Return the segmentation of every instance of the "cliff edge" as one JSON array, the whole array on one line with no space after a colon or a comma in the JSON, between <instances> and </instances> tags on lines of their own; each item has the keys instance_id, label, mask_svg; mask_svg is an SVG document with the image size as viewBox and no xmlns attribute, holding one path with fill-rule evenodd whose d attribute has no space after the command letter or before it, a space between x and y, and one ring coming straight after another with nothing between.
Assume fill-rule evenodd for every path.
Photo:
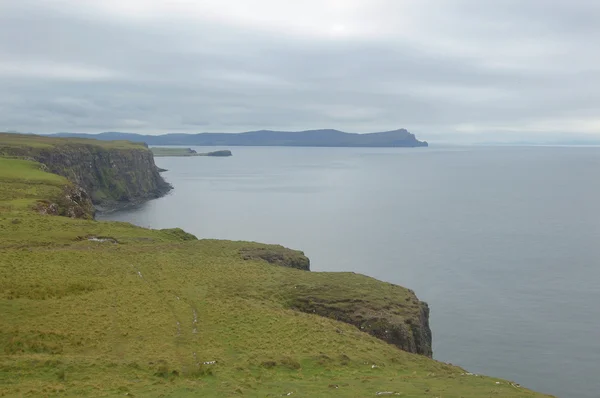
<instances>
[{"instance_id":1,"label":"cliff edge","mask_svg":"<svg viewBox=\"0 0 600 398\"><path fill-rule=\"evenodd\" d=\"M285 284L277 289L287 297L287 308L328 318L355 326L356 328L405 351L422 355L432 358L432 334L429 324L429 308L427 303L420 301L412 290L396 285L380 281L360 274L339 272L316 272L305 278L302 274L295 277L293 284ZM261 261L280 266L310 272L310 261L302 252L275 245L252 244L239 250L242 259Z\"/></svg>"},{"instance_id":2,"label":"cliff edge","mask_svg":"<svg viewBox=\"0 0 600 398\"><path fill-rule=\"evenodd\" d=\"M366 276L349 273L318 273L309 284L299 284L290 289L290 307L306 313L312 313L353 325L360 330L409 352L432 357L432 335L429 325L429 308L427 303L420 301L412 290L399 286L379 281ZM334 289L331 284L332 278L336 281Z\"/></svg>"},{"instance_id":3,"label":"cliff edge","mask_svg":"<svg viewBox=\"0 0 600 398\"><path fill-rule=\"evenodd\" d=\"M73 183L82 188L88 193L94 205L103 208L109 208L138 203L165 195L172 187L160 175L152 154L145 144L122 141L116 142L104 142L88 139L66 139L28 135L0 133L0 155L36 161L45 165L49 172L63 176Z\"/></svg>"}]
</instances>

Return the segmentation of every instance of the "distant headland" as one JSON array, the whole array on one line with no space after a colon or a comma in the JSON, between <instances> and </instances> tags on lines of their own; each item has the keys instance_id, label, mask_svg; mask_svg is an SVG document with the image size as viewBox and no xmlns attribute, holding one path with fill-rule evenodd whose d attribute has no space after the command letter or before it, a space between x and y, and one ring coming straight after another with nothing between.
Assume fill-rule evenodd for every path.
<instances>
[{"instance_id":1,"label":"distant headland","mask_svg":"<svg viewBox=\"0 0 600 398\"><path fill-rule=\"evenodd\" d=\"M232 156L232 152L229 150L221 150L203 153L199 153L191 148L175 148L155 147L149 148L155 157L189 157L200 156L223 157L227 157Z\"/></svg>"},{"instance_id":2,"label":"distant headland","mask_svg":"<svg viewBox=\"0 0 600 398\"><path fill-rule=\"evenodd\" d=\"M183 134L143 135L131 133L111 132L96 134L72 133L63 133L51 134L56 137L67 137L90 138L107 141L116 140L126 140L136 142L144 142L149 145L179 145L202 146L294 146L317 147L428 147L428 142L420 141L411 133L404 129L383 132L359 134L355 133L348 133L331 129L323 129L321 130L293 131L279 131L263 130L238 133L213 133Z\"/></svg>"}]
</instances>

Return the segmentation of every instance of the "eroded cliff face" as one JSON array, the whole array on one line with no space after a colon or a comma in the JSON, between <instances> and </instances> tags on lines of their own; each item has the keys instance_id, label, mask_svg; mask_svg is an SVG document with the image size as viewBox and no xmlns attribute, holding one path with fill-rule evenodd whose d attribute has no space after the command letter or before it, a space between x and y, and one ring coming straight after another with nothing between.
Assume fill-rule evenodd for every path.
<instances>
[{"instance_id":1,"label":"eroded cliff face","mask_svg":"<svg viewBox=\"0 0 600 398\"><path fill-rule=\"evenodd\" d=\"M63 176L86 191L95 205L104 208L118 207L128 204L134 204L162 196L172 188L160 175L151 152L142 144L126 148L112 148L91 144L69 143L50 147L34 148L10 147L0 148L0 152L8 155L29 158L44 164L50 172Z\"/></svg>"},{"instance_id":2,"label":"eroded cliff face","mask_svg":"<svg viewBox=\"0 0 600 398\"><path fill-rule=\"evenodd\" d=\"M63 216L72 218L93 219L95 212L95 210L91 199L85 190L74 184L70 184L64 187L62 194L51 199L43 200L38 201L36 209L40 214Z\"/></svg>"},{"instance_id":3,"label":"eroded cliff face","mask_svg":"<svg viewBox=\"0 0 600 398\"><path fill-rule=\"evenodd\" d=\"M429 324L429 308L427 303L420 301L412 290L355 273L340 273L319 272L311 273L310 284L298 275L296 284L282 286L277 289L288 299L288 308L329 318L356 326L360 330L409 352L432 357L432 334ZM310 272L310 262L304 253L279 246L255 244L239 249L240 256L245 260L265 261L271 264Z\"/></svg>"},{"instance_id":4,"label":"eroded cliff face","mask_svg":"<svg viewBox=\"0 0 600 398\"><path fill-rule=\"evenodd\" d=\"M310 271L310 262L303 252L289 249L278 245L271 245L267 246L257 244L244 248L239 251L243 260L262 260L272 264L306 271Z\"/></svg>"},{"instance_id":5,"label":"eroded cliff face","mask_svg":"<svg viewBox=\"0 0 600 398\"><path fill-rule=\"evenodd\" d=\"M335 297L328 292L313 288L308 291L303 287L295 289L291 303L292 308L308 313L312 313L354 325L362 331L396 346L405 351L432 357L432 336L429 324L429 309L427 303L419 301L412 291L410 297L406 299L400 291L405 289L397 285L398 295L387 297L385 301L380 301L376 298L348 292ZM332 287L323 286L324 290Z\"/></svg>"}]
</instances>

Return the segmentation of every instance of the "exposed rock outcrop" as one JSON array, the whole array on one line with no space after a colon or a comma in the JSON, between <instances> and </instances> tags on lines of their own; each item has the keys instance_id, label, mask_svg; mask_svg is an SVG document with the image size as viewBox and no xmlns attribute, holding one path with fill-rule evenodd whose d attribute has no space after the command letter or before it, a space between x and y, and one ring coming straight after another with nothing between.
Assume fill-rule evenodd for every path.
<instances>
[{"instance_id":1,"label":"exposed rock outcrop","mask_svg":"<svg viewBox=\"0 0 600 398\"><path fill-rule=\"evenodd\" d=\"M385 284L362 275L357 275L339 282L334 286L329 285L329 279L323 279L324 283L308 286L299 285L290 290L290 307L303 312L315 314L354 325L359 329L406 351L432 357L432 336L429 324L429 307L425 302L419 301L413 291L402 287L390 284Z\"/></svg>"},{"instance_id":2,"label":"exposed rock outcrop","mask_svg":"<svg viewBox=\"0 0 600 398\"><path fill-rule=\"evenodd\" d=\"M303 252L289 249L282 246L274 245L263 246L258 245L240 249L240 255L245 260L262 260L272 264L301 270L310 271L310 262Z\"/></svg>"},{"instance_id":3,"label":"exposed rock outcrop","mask_svg":"<svg viewBox=\"0 0 600 398\"><path fill-rule=\"evenodd\" d=\"M92 202L86 191L80 187L73 184L70 184L64 187L63 194L53 200L46 200L38 201L37 205L37 209L41 214L56 215L77 218L92 219L95 212Z\"/></svg>"}]
</instances>

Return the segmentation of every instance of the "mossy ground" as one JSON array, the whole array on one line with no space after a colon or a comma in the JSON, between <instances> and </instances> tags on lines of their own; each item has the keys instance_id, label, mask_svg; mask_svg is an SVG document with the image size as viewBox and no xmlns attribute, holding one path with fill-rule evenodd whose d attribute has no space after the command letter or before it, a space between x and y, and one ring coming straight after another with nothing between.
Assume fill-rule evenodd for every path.
<instances>
[{"instance_id":1,"label":"mossy ground","mask_svg":"<svg viewBox=\"0 0 600 398\"><path fill-rule=\"evenodd\" d=\"M109 223L40 215L31 206L35 201L52 195L66 180L42 171L37 163L0 158L0 396L200 396L204 397L251 396L271 396L318 397L322 396L367 397L383 391L396 392L405 397L538 397L542 396L498 379L466 375L463 369L405 352L342 322L289 309L294 289L327 296L354 295L379 302L389 295L411 296L407 290L352 273L314 273L273 265L259 259L241 259L245 249L263 247L257 243L198 240L180 230L149 230L122 223ZM20 187L17 194L12 193L16 183Z\"/></svg>"}]
</instances>

